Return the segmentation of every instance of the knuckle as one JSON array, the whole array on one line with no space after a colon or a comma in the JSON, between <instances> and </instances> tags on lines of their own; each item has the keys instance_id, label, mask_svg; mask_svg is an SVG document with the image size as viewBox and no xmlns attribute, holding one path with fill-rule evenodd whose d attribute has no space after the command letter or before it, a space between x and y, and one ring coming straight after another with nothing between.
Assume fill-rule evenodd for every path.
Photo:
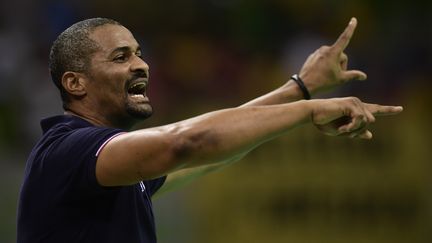
<instances>
[{"instance_id":1,"label":"knuckle","mask_svg":"<svg viewBox=\"0 0 432 243\"><path fill-rule=\"evenodd\" d=\"M351 103L356 104L360 101L359 100L357 97L351 96L347 98Z\"/></svg>"},{"instance_id":2,"label":"knuckle","mask_svg":"<svg viewBox=\"0 0 432 243\"><path fill-rule=\"evenodd\" d=\"M330 46L324 45L322 46L318 49L319 54L320 53L321 54L325 54L329 52L330 50Z\"/></svg>"},{"instance_id":3,"label":"knuckle","mask_svg":"<svg viewBox=\"0 0 432 243\"><path fill-rule=\"evenodd\" d=\"M343 53L342 52L340 58L343 60L348 60L348 58L347 54Z\"/></svg>"}]
</instances>

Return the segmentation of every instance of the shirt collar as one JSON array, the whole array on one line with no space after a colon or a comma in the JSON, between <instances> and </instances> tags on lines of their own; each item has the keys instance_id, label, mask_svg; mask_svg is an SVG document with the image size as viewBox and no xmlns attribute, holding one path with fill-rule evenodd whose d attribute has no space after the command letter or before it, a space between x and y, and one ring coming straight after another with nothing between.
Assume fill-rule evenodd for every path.
<instances>
[{"instance_id":1,"label":"shirt collar","mask_svg":"<svg viewBox=\"0 0 432 243\"><path fill-rule=\"evenodd\" d=\"M43 133L45 133L50 129L59 124L63 124L71 127L78 128L82 128L86 127L95 126L94 125L87 121L79 117L72 115L56 115L58 116L49 117L41 120L41 126Z\"/></svg>"}]
</instances>

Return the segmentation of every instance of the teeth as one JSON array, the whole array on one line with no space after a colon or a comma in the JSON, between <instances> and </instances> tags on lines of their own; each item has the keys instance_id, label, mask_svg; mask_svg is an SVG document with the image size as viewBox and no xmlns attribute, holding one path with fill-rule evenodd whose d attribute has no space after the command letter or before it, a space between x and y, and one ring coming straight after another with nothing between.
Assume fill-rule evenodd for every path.
<instances>
[{"instance_id":1,"label":"teeth","mask_svg":"<svg viewBox=\"0 0 432 243\"><path fill-rule=\"evenodd\" d=\"M145 82L139 82L141 83L137 83L131 86L130 89L139 88L143 88L147 85L146 84Z\"/></svg>"},{"instance_id":2,"label":"teeth","mask_svg":"<svg viewBox=\"0 0 432 243\"><path fill-rule=\"evenodd\" d=\"M128 95L133 95L142 96L143 93L145 93L147 84L147 82L139 82L130 86L127 91L130 94Z\"/></svg>"}]
</instances>

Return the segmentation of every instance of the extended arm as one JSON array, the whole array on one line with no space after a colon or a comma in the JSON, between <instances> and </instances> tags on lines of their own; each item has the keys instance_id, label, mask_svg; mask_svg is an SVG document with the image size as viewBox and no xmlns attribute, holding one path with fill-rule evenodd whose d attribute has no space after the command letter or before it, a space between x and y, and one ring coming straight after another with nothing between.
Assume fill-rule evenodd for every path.
<instances>
[{"instance_id":1,"label":"extended arm","mask_svg":"<svg viewBox=\"0 0 432 243\"><path fill-rule=\"evenodd\" d=\"M241 107L217 111L176 123L160 127L140 130L117 136L108 143L99 156L96 167L96 176L100 184L108 186L133 184L141 180L154 178L180 169L218 163L230 160L251 150L257 146L273 138L280 136L295 127L310 121L318 125L327 124L342 117L347 117L346 122L340 124L337 128L339 134L351 133L361 131L360 136L368 133L367 124L374 121L374 114L378 113L391 114L401 112L401 107L383 106L366 104L355 98L331 99L303 101L286 104L269 106Z\"/></svg>"},{"instance_id":2,"label":"extended arm","mask_svg":"<svg viewBox=\"0 0 432 243\"><path fill-rule=\"evenodd\" d=\"M311 108L308 102L300 102L285 105L246 107L228 109L212 112L190 119L164 126L136 131L117 136L105 146L98 158L96 172L99 182L104 185L114 185L131 184L141 180L154 178L184 168L216 163L227 160L249 151L258 145L266 141L284 133L288 130L307 121L310 116ZM119 161L123 161L121 166Z\"/></svg>"}]
</instances>

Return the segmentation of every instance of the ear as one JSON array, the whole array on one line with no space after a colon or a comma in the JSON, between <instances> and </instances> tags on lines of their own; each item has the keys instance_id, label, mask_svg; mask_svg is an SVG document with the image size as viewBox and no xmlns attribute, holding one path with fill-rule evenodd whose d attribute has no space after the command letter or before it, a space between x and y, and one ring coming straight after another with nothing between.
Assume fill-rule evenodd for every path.
<instances>
[{"instance_id":1,"label":"ear","mask_svg":"<svg viewBox=\"0 0 432 243\"><path fill-rule=\"evenodd\" d=\"M68 71L63 74L62 79L62 85L66 92L74 96L84 96L86 93L86 84L85 77L80 73Z\"/></svg>"}]
</instances>

